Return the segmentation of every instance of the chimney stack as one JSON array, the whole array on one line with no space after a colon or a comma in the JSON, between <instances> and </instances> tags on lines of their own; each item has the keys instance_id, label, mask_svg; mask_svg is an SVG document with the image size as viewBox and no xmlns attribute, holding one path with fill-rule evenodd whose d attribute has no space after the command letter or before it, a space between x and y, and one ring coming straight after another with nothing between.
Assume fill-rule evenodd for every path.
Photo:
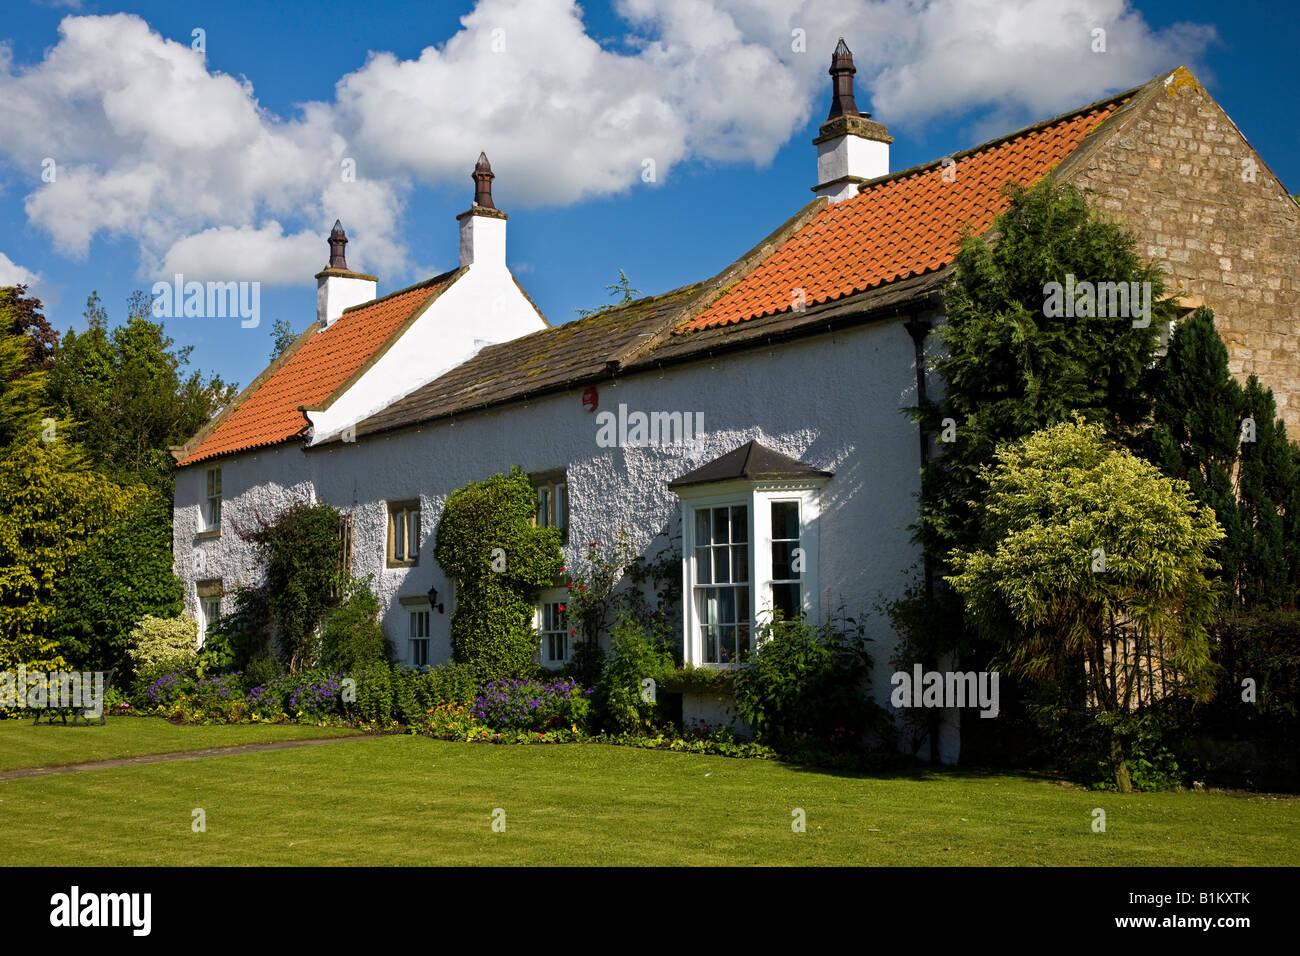
<instances>
[{"instance_id":1,"label":"chimney stack","mask_svg":"<svg viewBox=\"0 0 1300 956\"><path fill-rule=\"evenodd\" d=\"M377 291L377 280L375 276L352 272L347 265L345 257L345 247L348 241L340 221L336 220L328 239L330 254L329 262L326 268L315 276L317 280L317 302L318 320L321 331L328 328L340 317L345 309L375 299Z\"/></svg>"},{"instance_id":2,"label":"chimney stack","mask_svg":"<svg viewBox=\"0 0 1300 956\"><path fill-rule=\"evenodd\" d=\"M821 125L818 136L813 142L818 151L818 184L812 188L816 195L837 202L857 194L859 183L889 174L889 145L893 140L884 125L870 119L870 114L860 112L855 104L853 78L856 71L851 52L841 37L832 56L829 73L832 78L832 103L827 120Z\"/></svg>"},{"instance_id":3,"label":"chimney stack","mask_svg":"<svg viewBox=\"0 0 1300 956\"><path fill-rule=\"evenodd\" d=\"M474 266L505 269L506 214L496 208L492 195L492 182L495 177L485 153L481 152L471 177L476 186L472 208L457 216L460 226L460 267Z\"/></svg>"}]
</instances>

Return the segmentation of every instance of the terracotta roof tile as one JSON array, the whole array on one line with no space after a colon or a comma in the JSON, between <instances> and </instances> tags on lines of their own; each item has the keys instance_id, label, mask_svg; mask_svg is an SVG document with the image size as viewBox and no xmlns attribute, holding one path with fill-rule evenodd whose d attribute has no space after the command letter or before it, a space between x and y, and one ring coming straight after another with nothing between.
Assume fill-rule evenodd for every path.
<instances>
[{"instance_id":1,"label":"terracotta roof tile","mask_svg":"<svg viewBox=\"0 0 1300 956\"><path fill-rule=\"evenodd\" d=\"M277 444L305 433L308 423L300 408L322 403L363 366L414 312L452 277L450 273L344 312L331 327L311 336L266 379L246 396L204 439L179 462L182 467L228 453Z\"/></svg>"},{"instance_id":2,"label":"terracotta roof tile","mask_svg":"<svg viewBox=\"0 0 1300 956\"><path fill-rule=\"evenodd\" d=\"M958 155L953 182L946 181L943 164L932 164L869 183L858 196L832 203L699 314L676 329L676 334L716 328L793 310L800 289L806 306L826 303L902 279L936 271L954 261L964 230L982 234L1010 203L1002 190L1009 180L1028 186L1044 177L1082 143L1086 135L1130 98L1124 95Z\"/></svg>"}]
</instances>

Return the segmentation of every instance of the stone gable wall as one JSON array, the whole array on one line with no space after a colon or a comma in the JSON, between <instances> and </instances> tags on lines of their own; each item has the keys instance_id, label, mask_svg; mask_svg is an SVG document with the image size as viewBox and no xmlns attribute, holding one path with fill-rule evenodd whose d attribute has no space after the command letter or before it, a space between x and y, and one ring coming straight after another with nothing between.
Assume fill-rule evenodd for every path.
<instances>
[{"instance_id":1,"label":"stone gable wall","mask_svg":"<svg viewBox=\"0 0 1300 956\"><path fill-rule=\"evenodd\" d=\"M1215 311L1216 324L1228 348L1231 372L1243 382L1252 372L1273 391L1291 437L1300 439L1300 209L1224 112L1184 68L1172 74L1168 83L1115 119L1119 128L1062 177L1080 188L1096 190L1094 205L1113 214L1140 238L1138 251L1162 265L1186 305L1207 305Z\"/></svg>"}]
</instances>

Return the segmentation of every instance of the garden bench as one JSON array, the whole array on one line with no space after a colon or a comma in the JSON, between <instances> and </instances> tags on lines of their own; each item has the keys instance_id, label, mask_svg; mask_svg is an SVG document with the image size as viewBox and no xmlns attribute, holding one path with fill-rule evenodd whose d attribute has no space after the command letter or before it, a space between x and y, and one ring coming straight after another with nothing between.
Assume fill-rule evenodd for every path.
<instances>
[{"instance_id":1,"label":"garden bench","mask_svg":"<svg viewBox=\"0 0 1300 956\"><path fill-rule=\"evenodd\" d=\"M67 717L71 714L73 727L77 724L78 720L82 720L88 726L93 724L96 715L100 726L104 725L108 707L107 696L117 668L113 668L105 673L102 691L103 697L101 701L98 715L91 714L84 706L79 707L71 706L63 707L51 705L45 708L36 709L36 716L33 726L41 723L42 716L46 717L46 724L53 724L56 716L60 718L65 726L68 722Z\"/></svg>"}]
</instances>

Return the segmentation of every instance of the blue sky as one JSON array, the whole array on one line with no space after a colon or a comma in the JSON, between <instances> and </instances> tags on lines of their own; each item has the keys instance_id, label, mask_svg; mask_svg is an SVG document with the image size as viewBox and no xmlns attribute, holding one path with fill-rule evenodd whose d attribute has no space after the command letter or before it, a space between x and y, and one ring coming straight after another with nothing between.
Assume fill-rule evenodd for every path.
<instances>
[{"instance_id":1,"label":"blue sky","mask_svg":"<svg viewBox=\"0 0 1300 956\"><path fill-rule=\"evenodd\" d=\"M1126 3L1121 0L637 0L576 5L566 0L480 0L460 3L320 2L309 7L230 0L224 3L9 0L0 59L0 283L29 278L56 329L81 328L85 298L96 289L117 321L129 293L184 270L187 279L261 281L261 324L243 329L237 319L169 319L166 328L179 344L194 345L193 364L244 385L266 365L276 317L301 330L315 318L314 274L327 262L326 234L337 216L349 230L348 264L379 275L381 295L457 265L457 215L471 204L470 168L482 148L493 161L497 204L510 213L508 262L552 324L572 320L575 308L600 306L620 267L645 294L713 275L804 206L815 178L813 138L829 104L828 58L837 36L844 35L857 61L857 100L893 133L892 169L924 162L1134 85L1181 64L1189 65L1291 192L1300 192L1291 62L1300 37L1295 21L1267 2ZM347 158L356 162L356 182L344 182L338 171ZM1096 28L1106 29L1106 52L1092 51ZM44 160L55 160L55 182L42 182ZM654 182L644 181L645 160L654 160Z\"/></svg>"}]
</instances>

